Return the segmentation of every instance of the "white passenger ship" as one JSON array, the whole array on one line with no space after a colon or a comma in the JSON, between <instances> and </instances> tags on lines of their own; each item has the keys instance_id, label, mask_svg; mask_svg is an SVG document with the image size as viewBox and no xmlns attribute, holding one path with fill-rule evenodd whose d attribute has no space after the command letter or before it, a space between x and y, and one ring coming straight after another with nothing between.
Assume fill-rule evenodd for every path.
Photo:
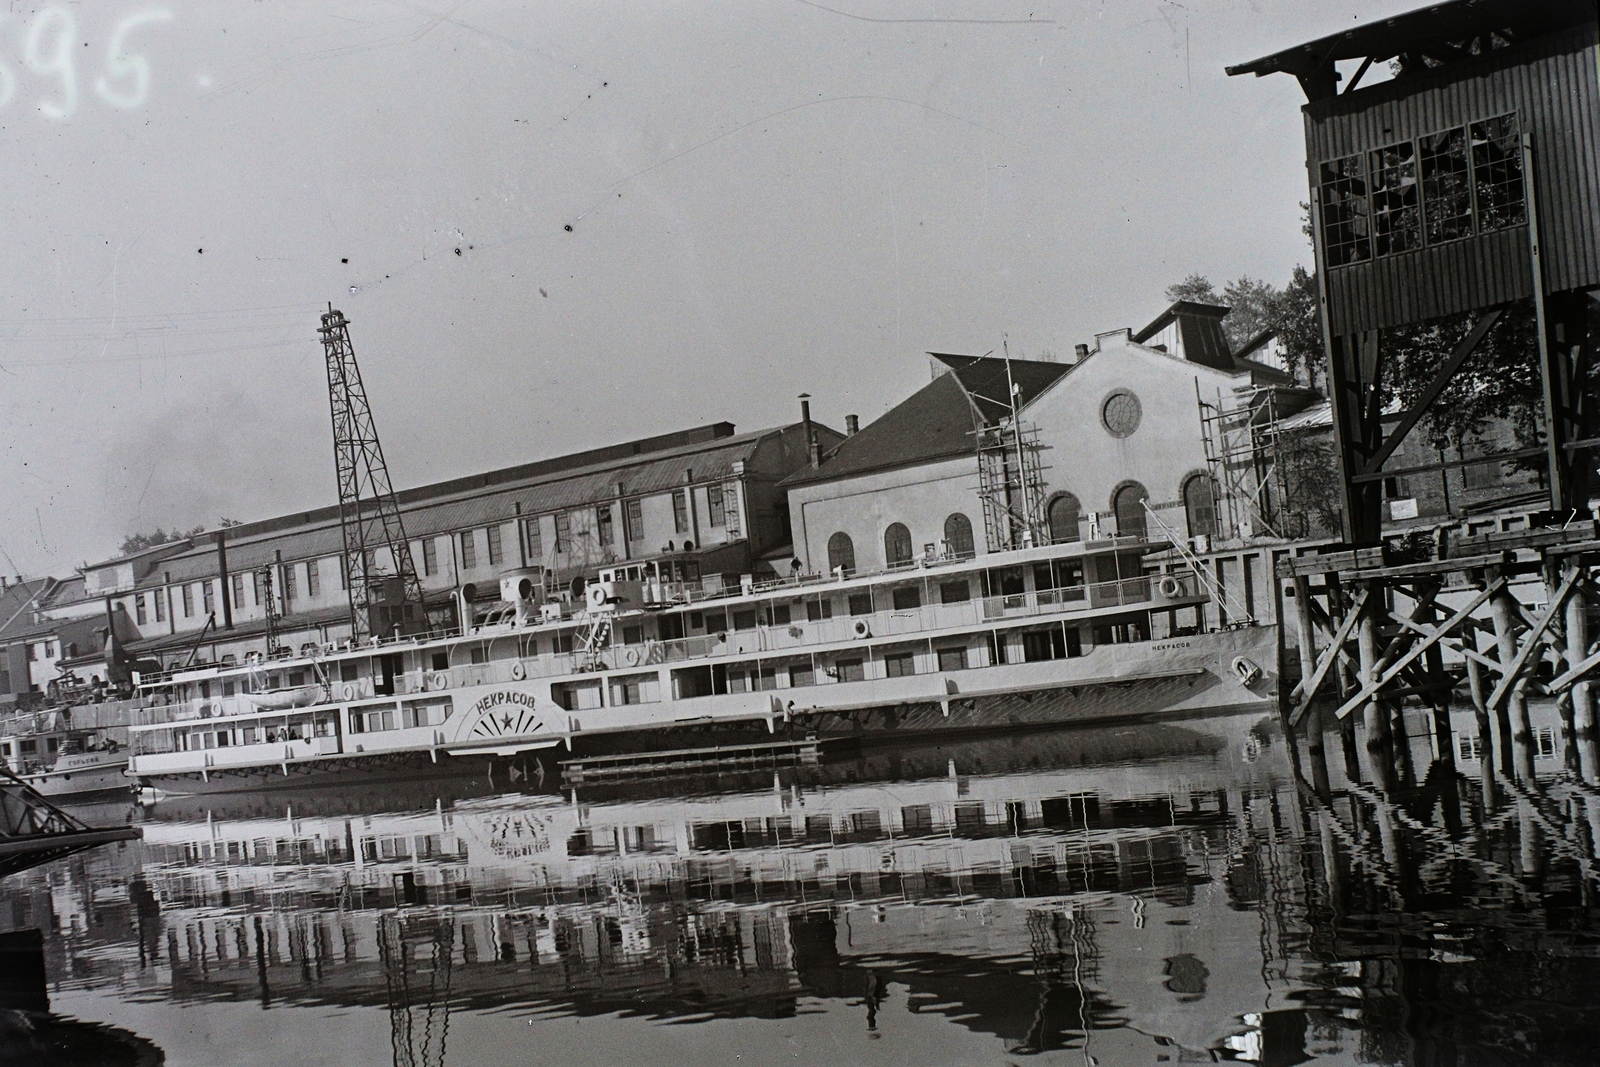
<instances>
[{"instance_id":1,"label":"white passenger ship","mask_svg":"<svg viewBox=\"0 0 1600 1067\"><path fill-rule=\"evenodd\" d=\"M617 565L584 587L548 597L538 570L516 571L501 578L501 600L488 612L472 612L470 586L461 593L467 626L456 632L307 649L299 656L185 670L140 679L146 706L135 713L129 774L170 794L302 786L315 776L374 780L433 772L492 773L493 762L549 748L583 755L1014 728L1275 706L1277 683L1276 627L1251 624L1207 631L1203 606L1212 598L1193 570L1181 565L1146 566L1145 555L1168 545L1132 537L1027 548L964 559L930 558L874 574L811 576L736 587L663 580L655 563Z\"/></svg>"}]
</instances>

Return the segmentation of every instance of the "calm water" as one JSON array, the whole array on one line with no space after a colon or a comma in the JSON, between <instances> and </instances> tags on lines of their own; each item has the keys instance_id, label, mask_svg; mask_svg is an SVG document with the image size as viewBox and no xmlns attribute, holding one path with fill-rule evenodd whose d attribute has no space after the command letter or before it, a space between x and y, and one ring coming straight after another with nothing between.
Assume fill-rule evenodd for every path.
<instances>
[{"instance_id":1,"label":"calm water","mask_svg":"<svg viewBox=\"0 0 1600 1067\"><path fill-rule=\"evenodd\" d=\"M560 791L553 767L544 792L470 797L448 782L369 792L351 788L81 808L87 820L141 824L145 839L43 867L0 884L0 927L43 929L50 1015L5 1018L0 1047L17 1062L321 1065L702 1064L1142 1064L1244 1061L1262 1064L1590 1064L1600 1060L1600 947L1594 891L1600 796L1563 778L1560 759L1539 758L1540 779L1482 802L1476 762L1453 767L1412 757L1408 787L1389 800L1334 773L1325 797L1296 782L1274 721L1253 716L1034 735L878 753L767 774Z\"/></svg>"}]
</instances>

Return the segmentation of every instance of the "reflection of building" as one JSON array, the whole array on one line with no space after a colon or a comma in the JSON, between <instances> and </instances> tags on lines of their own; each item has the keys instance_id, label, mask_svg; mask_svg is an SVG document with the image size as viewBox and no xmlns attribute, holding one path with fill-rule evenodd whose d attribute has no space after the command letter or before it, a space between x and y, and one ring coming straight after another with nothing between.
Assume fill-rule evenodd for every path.
<instances>
[{"instance_id":1,"label":"reflection of building","mask_svg":"<svg viewBox=\"0 0 1600 1067\"><path fill-rule=\"evenodd\" d=\"M993 1042L1008 1055L1081 1048L1103 1063L1224 1057L1287 1065L1321 1053L1400 1063L1405 1042L1454 1041L1468 1061L1512 1026L1540 1051L1559 1050L1597 977L1584 928L1600 917L1584 895L1600 813L1592 796L1541 785L1477 815L1467 782L1392 804L1354 785L1323 801L1291 784L1281 740L1265 725L1243 717L1181 724L1140 758L1114 746L1111 730L1068 744L1069 732L946 748L936 760L915 750L818 769L836 778L701 798L496 797L395 814L237 817L186 809L147 822L141 862L115 866L97 856L18 881L12 908L47 929L50 973L192 1004L221 1000L386 1010L397 1063L447 1063L462 1028L507 1015L633 1016L684 1023L704 1019L757 1020L827 1010L849 1026L893 1032L883 1013L909 1010ZM1507 983L1544 990L1538 1001L1506 997Z\"/></svg>"}]
</instances>

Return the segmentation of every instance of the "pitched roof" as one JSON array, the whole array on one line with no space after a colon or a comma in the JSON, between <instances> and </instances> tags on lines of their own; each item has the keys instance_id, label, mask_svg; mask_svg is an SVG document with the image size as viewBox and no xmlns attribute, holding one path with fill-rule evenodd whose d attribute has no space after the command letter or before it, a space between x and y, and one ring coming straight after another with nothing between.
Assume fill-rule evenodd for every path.
<instances>
[{"instance_id":1,"label":"pitched roof","mask_svg":"<svg viewBox=\"0 0 1600 1067\"><path fill-rule=\"evenodd\" d=\"M1258 77L1277 72L1291 73L1300 79L1313 99L1332 96L1338 89L1332 66L1340 60L1369 59L1380 62L1399 56L1416 56L1421 67L1423 56L1437 63L1463 57L1465 43L1487 31L1515 42L1595 20L1594 0L1541 0L1535 4L1522 0L1450 0L1350 28L1251 61L1225 67L1229 75L1253 74Z\"/></svg>"},{"instance_id":2,"label":"pitched roof","mask_svg":"<svg viewBox=\"0 0 1600 1067\"><path fill-rule=\"evenodd\" d=\"M16 581L9 584L0 593L0 638L12 638L20 635L33 626L33 610L49 591L54 579L46 578Z\"/></svg>"},{"instance_id":3,"label":"pitched roof","mask_svg":"<svg viewBox=\"0 0 1600 1067\"><path fill-rule=\"evenodd\" d=\"M1010 411L1006 403L1008 381L1017 385L1019 406L1026 406L1069 372L1071 366L1037 361L1010 360L1010 378L1003 358L928 353L950 369L833 450L817 470L803 469L779 484L787 486L816 482L975 453L974 432L979 426L993 424Z\"/></svg>"}]
</instances>

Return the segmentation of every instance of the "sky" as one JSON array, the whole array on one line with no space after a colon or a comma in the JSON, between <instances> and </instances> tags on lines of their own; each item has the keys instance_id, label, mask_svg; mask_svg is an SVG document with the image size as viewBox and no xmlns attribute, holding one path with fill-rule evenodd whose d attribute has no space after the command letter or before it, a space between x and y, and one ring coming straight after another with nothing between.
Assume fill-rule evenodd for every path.
<instances>
[{"instance_id":1,"label":"sky","mask_svg":"<svg viewBox=\"0 0 1600 1067\"><path fill-rule=\"evenodd\" d=\"M929 379L926 351L1066 356L1096 333L1146 323L1165 306L1164 288L1196 271L1220 283L1246 274L1280 284L1311 255L1299 223L1306 192L1299 87L1289 76L1226 78L1222 67L1415 6L1415 0L662 0L647 2L444 0L125 0L39 5L10 1L0 13L0 171L6 190L0 260L0 574L57 575L112 555L126 533L266 517L337 503L319 315L331 303L346 314L394 484L401 488L720 420L749 431L796 421L802 391L820 420L841 429L847 412L868 423Z\"/></svg>"}]
</instances>

